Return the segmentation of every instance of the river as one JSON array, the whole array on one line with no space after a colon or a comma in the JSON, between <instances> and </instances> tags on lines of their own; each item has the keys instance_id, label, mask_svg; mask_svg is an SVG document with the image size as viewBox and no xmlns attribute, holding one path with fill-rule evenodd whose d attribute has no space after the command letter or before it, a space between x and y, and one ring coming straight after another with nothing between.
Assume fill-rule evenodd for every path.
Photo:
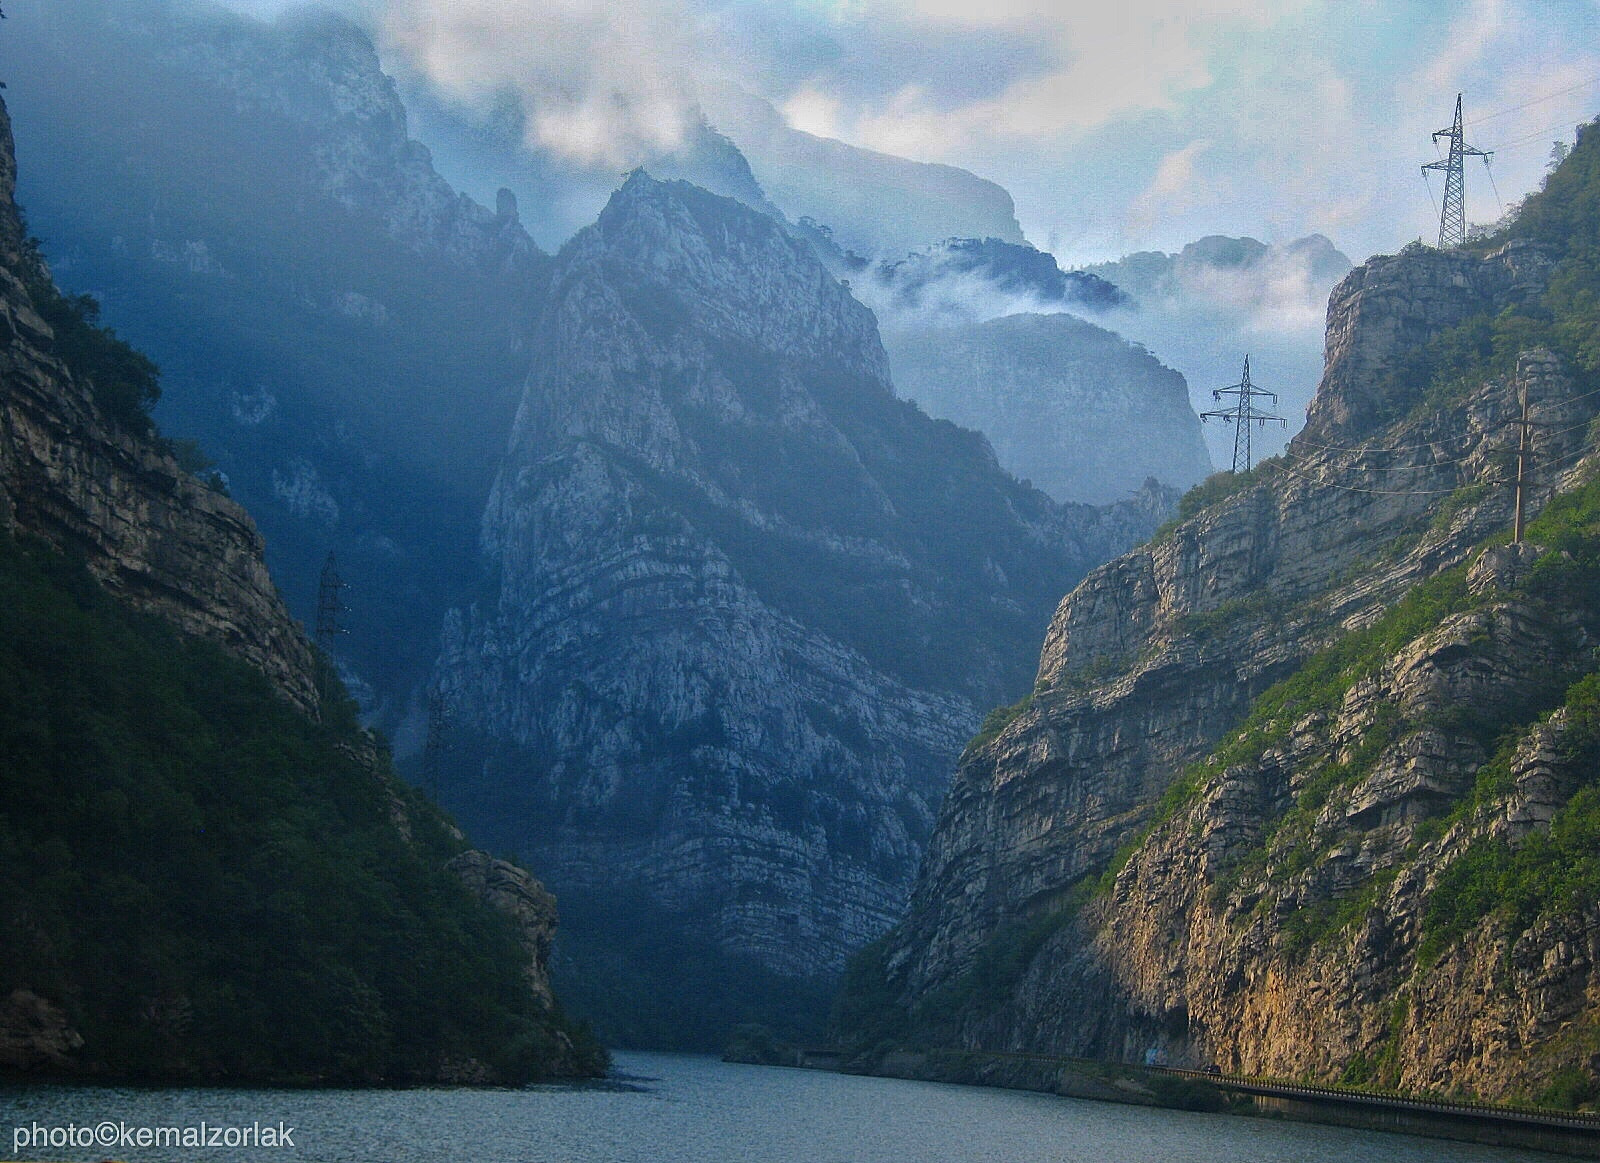
<instances>
[{"instance_id":1,"label":"river","mask_svg":"<svg viewBox=\"0 0 1600 1163\"><path fill-rule=\"evenodd\" d=\"M1272 1120L1188 1113L1067 1099L1031 1093L727 1064L705 1057L620 1052L612 1079L604 1083L538 1086L525 1089L301 1090L16 1086L0 1088L0 1148L6 1160L21 1160L331 1163L957 1163L1436 1163L1442 1160L1550 1163L1552 1155ZM138 1147L141 1129L201 1132L218 1146ZM83 1148L52 1146L68 1130L113 1137ZM286 1132L290 1145L229 1147L220 1144L252 1133L258 1142Z\"/></svg>"}]
</instances>

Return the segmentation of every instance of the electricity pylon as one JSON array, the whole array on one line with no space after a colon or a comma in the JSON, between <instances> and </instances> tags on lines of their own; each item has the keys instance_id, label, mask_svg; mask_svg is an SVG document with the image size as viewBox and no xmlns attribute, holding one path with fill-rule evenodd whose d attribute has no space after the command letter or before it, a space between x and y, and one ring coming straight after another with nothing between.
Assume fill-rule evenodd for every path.
<instances>
[{"instance_id":1,"label":"electricity pylon","mask_svg":"<svg viewBox=\"0 0 1600 1163\"><path fill-rule=\"evenodd\" d=\"M339 615L347 610L342 601L341 592L346 585L338 573L334 554L329 552L320 576L316 627L316 638L318 645L327 648L332 637L343 632L339 624Z\"/></svg>"},{"instance_id":2,"label":"electricity pylon","mask_svg":"<svg viewBox=\"0 0 1600 1163\"><path fill-rule=\"evenodd\" d=\"M427 703L428 712L427 731L423 754L423 782L431 797L438 803L442 787L442 756L447 747L446 737L450 726L452 709L449 699L443 692L436 690L429 693Z\"/></svg>"},{"instance_id":3,"label":"electricity pylon","mask_svg":"<svg viewBox=\"0 0 1600 1163\"><path fill-rule=\"evenodd\" d=\"M1254 386L1251 381L1249 359L1247 354L1244 361L1241 383L1224 388L1213 390L1213 399L1220 401L1224 396L1235 395L1239 398L1233 407L1201 413L1202 422L1215 417L1235 426L1232 472L1249 471L1253 464L1251 446L1250 425L1253 421L1263 428L1267 422L1276 422L1286 427L1286 421L1283 417L1256 409L1254 399L1270 397L1274 408L1278 403L1278 394Z\"/></svg>"},{"instance_id":4,"label":"electricity pylon","mask_svg":"<svg viewBox=\"0 0 1600 1163\"><path fill-rule=\"evenodd\" d=\"M1450 143L1448 156L1422 166L1425 179L1428 170L1441 170L1445 172L1445 188L1440 220L1439 249L1449 249L1463 245L1466 240L1466 222L1464 202L1464 156L1482 156L1487 167L1492 153L1464 144L1462 109L1462 96L1458 93L1454 121L1451 127L1434 132L1432 136L1436 143L1442 137L1448 138Z\"/></svg>"}]
</instances>

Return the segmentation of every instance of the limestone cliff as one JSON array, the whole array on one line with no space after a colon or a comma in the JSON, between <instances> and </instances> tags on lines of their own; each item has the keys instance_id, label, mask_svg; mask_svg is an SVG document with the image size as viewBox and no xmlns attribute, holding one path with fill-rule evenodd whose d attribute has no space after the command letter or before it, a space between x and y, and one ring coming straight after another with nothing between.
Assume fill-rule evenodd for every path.
<instances>
[{"instance_id":1,"label":"limestone cliff","mask_svg":"<svg viewBox=\"0 0 1600 1163\"><path fill-rule=\"evenodd\" d=\"M1589 285L1582 229L1546 230L1564 203L1591 205L1597 143L1590 132L1583 164L1558 176L1496 247L1445 254L1416 246L1353 271L1329 301L1327 365L1306 432L1284 457L1190 499L1190 518L1094 573L1061 604L1045 641L1035 696L969 747L944 806L904 924L859 967L853 1006L860 1046L904 1040L1139 1059L1152 1050L1176 1062L1263 1074L1571 1103L1600 1094L1596 892L1581 863L1593 829L1595 616L1595 449L1588 432L1600 401L1589 355L1572 337L1591 333L1572 287ZM1528 543L1507 547L1512 497L1506 464L1524 398L1535 432Z\"/></svg>"},{"instance_id":2,"label":"limestone cliff","mask_svg":"<svg viewBox=\"0 0 1600 1163\"><path fill-rule=\"evenodd\" d=\"M714 947L795 976L826 974L898 913L952 759L985 707L1026 687L1025 644L1047 621L1051 590L1146 530L1165 502L1159 489L1113 510L1057 505L1002 473L981 438L893 398L873 318L803 245L766 216L683 183L657 181L641 172L632 175L598 220L563 249L534 343L539 353L483 523L488 596L448 624L438 680L455 704L459 746L449 797L476 831L529 857L559 892L641 892L655 902L660 924L698 933Z\"/></svg>"},{"instance_id":3,"label":"limestone cliff","mask_svg":"<svg viewBox=\"0 0 1600 1163\"><path fill-rule=\"evenodd\" d=\"M314 713L317 701L310 648L298 624L290 617L268 575L261 537L244 508L182 470L160 444L119 429L94 407L87 384L77 383L53 353L53 333L32 305L23 279L47 278L25 248L14 195L16 174L9 113L0 107L0 345L0 520L11 531L35 535L82 557L92 572L114 593L192 633L213 640L273 678L286 695L306 711Z\"/></svg>"}]
</instances>

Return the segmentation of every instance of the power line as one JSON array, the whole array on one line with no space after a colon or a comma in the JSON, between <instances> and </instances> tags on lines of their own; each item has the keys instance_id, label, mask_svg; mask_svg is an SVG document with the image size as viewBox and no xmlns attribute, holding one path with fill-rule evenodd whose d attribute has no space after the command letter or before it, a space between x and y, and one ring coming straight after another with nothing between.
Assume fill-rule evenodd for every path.
<instances>
[{"instance_id":1,"label":"power line","mask_svg":"<svg viewBox=\"0 0 1600 1163\"><path fill-rule=\"evenodd\" d=\"M339 623L339 615L349 609L342 602L341 592L347 586L338 572L334 553L329 552L320 575L316 628L316 637L318 644L326 648L333 637L344 632Z\"/></svg>"},{"instance_id":2,"label":"power line","mask_svg":"<svg viewBox=\"0 0 1600 1163\"><path fill-rule=\"evenodd\" d=\"M424 785L435 802L439 802L442 788L442 755L448 749L447 737L453 716L453 707L448 696L443 691L435 690L429 692L427 703L428 716L426 737L423 754L422 772Z\"/></svg>"},{"instance_id":3,"label":"power line","mask_svg":"<svg viewBox=\"0 0 1600 1163\"><path fill-rule=\"evenodd\" d=\"M1545 139L1548 135L1561 132L1569 128L1569 124L1565 122L1527 134L1496 146L1491 152L1504 152L1535 140Z\"/></svg>"},{"instance_id":4,"label":"power line","mask_svg":"<svg viewBox=\"0 0 1600 1163\"><path fill-rule=\"evenodd\" d=\"M1531 99L1520 104L1476 117L1466 124L1477 125L1490 120L1540 104L1593 85L1600 84L1600 76L1596 76L1544 96Z\"/></svg>"},{"instance_id":5,"label":"power line","mask_svg":"<svg viewBox=\"0 0 1600 1163\"><path fill-rule=\"evenodd\" d=\"M1465 463L1474 459L1480 450L1475 450L1458 456L1448 457L1432 460L1424 464L1397 464L1385 465L1382 470L1386 472L1397 471L1424 471L1443 466ZM1285 448L1285 454L1295 456L1300 463L1311 463L1311 456Z\"/></svg>"},{"instance_id":6,"label":"power line","mask_svg":"<svg viewBox=\"0 0 1600 1163\"><path fill-rule=\"evenodd\" d=\"M1348 492L1375 495L1400 496L1422 496L1443 495L1455 492L1462 485L1457 485L1446 489L1408 490L1395 490L1346 485L1331 481L1313 479L1298 472L1286 464L1282 470L1311 486L1333 488Z\"/></svg>"},{"instance_id":7,"label":"power line","mask_svg":"<svg viewBox=\"0 0 1600 1163\"><path fill-rule=\"evenodd\" d=\"M1380 453L1417 450L1430 448L1445 442L1470 439L1470 434L1465 433L1455 436L1412 444L1381 446L1364 445L1340 446L1305 441L1302 433L1290 438L1290 446L1298 445L1322 451L1365 453ZM1576 396L1546 400L1541 403L1570 405L1600 394L1600 389L1594 389ZM1547 435L1572 431L1589 426L1593 419Z\"/></svg>"}]
</instances>

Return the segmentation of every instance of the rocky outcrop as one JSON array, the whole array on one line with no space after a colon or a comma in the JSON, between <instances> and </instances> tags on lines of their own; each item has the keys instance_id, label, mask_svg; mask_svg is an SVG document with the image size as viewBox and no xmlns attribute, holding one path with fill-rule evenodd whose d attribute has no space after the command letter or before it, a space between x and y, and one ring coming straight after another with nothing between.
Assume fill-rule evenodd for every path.
<instances>
[{"instance_id":1,"label":"rocky outcrop","mask_svg":"<svg viewBox=\"0 0 1600 1163\"><path fill-rule=\"evenodd\" d=\"M769 218L693 187L636 173L558 259L553 298L535 335L540 353L482 526L491 595L449 623L437 681L454 701L461 746L453 782L458 809L478 833L530 857L558 890L638 891L717 948L795 976L828 973L900 909L950 763L984 707L1027 685L1017 652L1048 616L1048 589L1151 523L1164 502L1159 489L1114 511L1059 506L1002 474L979 436L928 418L892 395L872 315L796 240Z\"/></svg>"},{"instance_id":2,"label":"rocky outcrop","mask_svg":"<svg viewBox=\"0 0 1600 1163\"><path fill-rule=\"evenodd\" d=\"M1524 395L1547 470L1530 494L1530 513L1587 479L1594 400L1549 350L1524 350L1512 374L1422 405L1424 385L1393 379L1405 356L1447 328L1536 298L1552 260L1538 246L1517 241L1487 255L1414 249L1354 271L1330 301L1327 369L1306 434L1289 453L1157 540L1095 571L1062 603L1045 641L1035 696L993 735L970 746L946 800L905 921L881 953L884 979L922 1042L1139 1059L1152 1050L1171 1061L1254 1073L1526 1099L1563 1078L1593 1087L1597 924L1590 903L1558 900L1507 916L1502 898L1482 900L1473 869L1504 864L1565 811L1587 776L1592 739L1557 710L1570 681L1596 668L1594 609L1540 564L1537 546L1481 546L1510 519L1511 489L1490 486Z\"/></svg>"},{"instance_id":3,"label":"rocky outcrop","mask_svg":"<svg viewBox=\"0 0 1600 1163\"><path fill-rule=\"evenodd\" d=\"M84 1039L71 1025L59 1007L28 989L15 989L0 1005L0 1074L42 1074L71 1070Z\"/></svg>"},{"instance_id":4,"label":"rocky outcrop","mask_svg":"<svg viewBox=\"0 0 1600 1163\"><path fill-rule=\"evenodd\" d=\"M1527 307L1544 289L1553 261L1547 249L1521 238L1508 243L1487 256L1434 249L1415 242L1397 256L1379 256L1355 270L1335 287L1329 302L1326 347L1326 371L1321 389L1308 410L1304 439L1313 443L1359 440L1412 408L1427 385L1395 376L1400 358L1421 348L1431 337L1474 316Z\"/></svg>"},{"instance_id":5,"label":"rocky outcrop","mask_svg":"<svg viewBox=\"0 0 1600 1163\"><path fill-rule=\"evenodd\" d=\"M973 323L884 331L897 392L932 414L984 432L1004 468L1060 500L1107 504L1138 490L1149 477L1183 489L1208 476L1211 468L1183 376L1165 367L1147 351L1073 315L1023 313Z\"/></svg>"},{"instance_id":6,"label":"rocky outcrop","mask_svg":"<svg viewBox=\"0 0 1600 1163\"><path fill-rule=\"evenodd\" d=\"M87 385L78 383L54 354L54 335L33 308L23 280L45 277L24 250L14 194L15 178L9 115L0 108L0 155L8 164L0 174L0 460L0 519L10 531L40 537L81 558L106 587L130 604L157 614L185 631L216 642L270 676L290 700L314 714L317 702L310 648L297 622L291 619L268 574L260 536L244 508L182 470L159 443L119 430L93 405Z\"/></svg>"},{"instance_id":7,"label":"rocky outcrop","mask_svg":"<svg viewBox=\"0 0 1600 1163\"><path fill-rule=\"evenodd\" d=\"M520 935L527 957L526 974L530 988L548 1009L555 1002L549 979L549 960L557 926L556 899L523 868L478 850L470 850L452 859L447 866L480 899L511 920Z\"/></svg>"}]
</instances>

